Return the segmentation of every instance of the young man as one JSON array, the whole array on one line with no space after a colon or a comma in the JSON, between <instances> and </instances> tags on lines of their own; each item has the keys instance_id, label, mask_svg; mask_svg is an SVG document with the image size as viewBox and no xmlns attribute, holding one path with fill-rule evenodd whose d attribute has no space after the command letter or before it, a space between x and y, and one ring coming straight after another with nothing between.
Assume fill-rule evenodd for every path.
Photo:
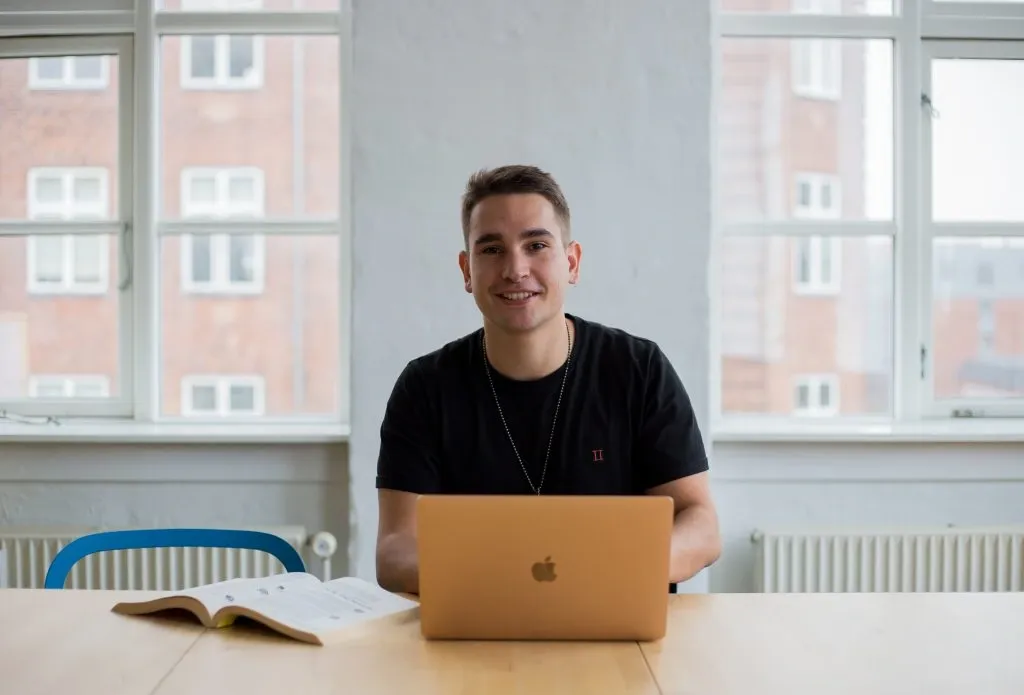
<instances>
[{"instance_id":1,"label":"young man","mask_svg":"<svg viewBox=\"0 0 1024 695\"><path fill-rule=\"evenodd\" d=\"M469 180L461 205L464 246L458 257L466 292L472 294L483 318L483 328L409 362L397 379L383 419L377 473L379 512L376 577L385 589L418 594L415 501L418 494L652 494L672 497L676 503L669 584L686 580L716 560L720 551L717 517L707 481L708 463L689 397L669 361L654 342L563 312L565 290L578 281L582 247L571 239L569 208L558 185L548 174L530 166L507 166L475 174Z\"/></svg>"}]
</instances>

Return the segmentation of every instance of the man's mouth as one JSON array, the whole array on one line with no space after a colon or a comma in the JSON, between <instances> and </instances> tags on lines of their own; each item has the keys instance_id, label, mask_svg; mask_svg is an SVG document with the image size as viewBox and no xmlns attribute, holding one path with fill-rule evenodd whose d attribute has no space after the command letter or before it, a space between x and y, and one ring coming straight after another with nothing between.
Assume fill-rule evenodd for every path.
<instances>
[{"instance_id":1,"label":"man's mouth","mask_svg":"<svg viewBox=\"0 0 1024 695\"><path fill-rule=\"evenodd\" d=\"M499 293L499 297L508 301L524 301L538 294L537 292L519 291L521 292L515 292Z\"/></svg>"}]
</instances>

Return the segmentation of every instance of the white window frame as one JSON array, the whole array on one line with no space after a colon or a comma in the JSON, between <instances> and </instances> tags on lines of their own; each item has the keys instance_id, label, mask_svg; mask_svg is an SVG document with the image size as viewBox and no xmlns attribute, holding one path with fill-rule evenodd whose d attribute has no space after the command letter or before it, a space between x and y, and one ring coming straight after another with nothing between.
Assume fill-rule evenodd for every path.
<instances>
[{"instance_id":1,"label":"white window frame","mask_svg":"<svg viewBox=\"0 0 1024 695\"><path fill-rule=\"evenodd\" d=\"M264 416L266 406L265 379L258 375L222 375L204 374L184 376L181 381L181 408L182 416L188 418L251 418ZM230 410L230 389L236 386L252 387L254 394L254 411L236 412ZM213 387L216 391L216 409L212 414L208 411L194 409L192 402L193 390L196 386Z\"/></svg>"},{"instance_id":2,"label":"white window frame","mask_svg":"<svg viewBox=\"0 0 1024 695\"><path fill-rule=\"evenodd\" d=\"M936 240L944 238L971 239L985 245L986 239L992 237L1024 239L1024 222L937 222L932 219L933 201L932 194L932 117L922 119L921 134L921 176L922 186L921 253L923 266L930 270L933 264L933 245ZM935 393L934 370L929 359L926 365L926 378L922 386L922 409L925 416L933 418L1024 418L1024 396L1017 398L989 396L985 389L974 389L968 394L953 398L939 398ZM1024 60L1024 33L1018 41L993 41L985 39L929 41L922 48L920 82L923 94L931 95L931 61L945 59ZM927 355L934 354L932 327L934 323L933 295L927 290L920 296L920 314L922 318L922 344L926 346ZM995 275L993 285L982 285L977 282L977 267L971 274L972 281L979 286L979 298L992 298L985 291L986 286L998 288L999 276ZM1011 9L1011 15L1019 20L1018 26L1024 29L1024 6ZM942 104L930 103L937 117L941 117ZM953 11L963 12L962 6L957 5ZM978 359L986 359L980 350Z\"/></svg>"},{"instance_id":3,"label":"white window frame","mask_svg":"<svg viewBox=\"0 0 1024 695\"><path fill-rule=\"evenodd\" d=\"M838 237L806 236L793 239L793 289L796 294L821 296L838 294L841 289L842 260L841 255L842 239ZM799 272L804 241L808 242L809 252L808 264L811 276L805 281L801 279ZM823 279L824 256L822 248L827 245L831 249L829 280Z\"/></svg>"},{"instance_id":4,"label":"white window frame","mask_svg":"<svg viewBox=\"0 0 1024 695\"><path fill-rule=\"evenodd\" d=\"M81 36L46 36L47 30L25 28L27 35L0 38L0 59L21 59L31 66L32 58L88 55L115 56L118 76L118 132L116 173L92 167L42 165L30 162L26 169L25 220L0 220L0 240L8 237L25 239L26 293L38 295L72 295L117 293L117 337L119 393L108 398L64 401L36 400L29 397L0 399L0 410L29 418L127 418L133 413L132 390L134 386L133 359L133 338L136 323L134 309L135 288L123 256L119 265L121 277L111 278L109 264L110 238L117 238L119 252L130 248L131 221L134 213L134 79L134 42L130 34L107 32ZM62 171L70 168L106 172L101 174L102 206L96 219L33 219L47 210L33 199L33 181L44 171ZM59 235L65 245L65 280L60 287L34 282L36 238L41 235ZM68 252L80 235L101 237L101 283L76 283L66 281L74 275L67 270L72 258ZM115 186L117 191L118 208L109 211L109 192ZM3 432L4 420L0 418L0 436ZM55 16L45 12L49 23Z\"/></svg>"},{"instance_id":5,"label":"white window frame","mask_svg":"<svg viewBox=\"0 0 1024 695\"><path fill-rule=\"evenodd\" d=\"M100 56L100 76L94 79L81 78L75 77L74 61L81 56L62 56L62 76L57 79L44 78L39 73L39 58L29 58L29 88L33 90L105 90L109 84L109 61L107 56Z\"/></svg>"},{"instance_id":6,"label":"white window frame","mask_svg":"<svg viewBox=\"0 0 1024 695\"><path fill-rule=\"evenodd\" d=\"M221 5L201 10L162 10L160 0L66 0L66 12L41 11L31 0L13 0L0 7L0 60L73 55L111 55L108 89L116 82L119 98L119 141L116 179L112 168L110 186L116 186L118 206L107 221L46 223L30 220L0 220L0 241L40 234L118 234L117 271L108 280L118 293L119 320L117 393L101 402L35 400L22 396L0 398L0 446L4 440L200 441L209 442L291 441L336 442L347 438L349 417L350 285L351 271L349 125L347 115L351 77L352 5L345 1L338 10L287 9L255 12ZM163 283L159 274L168 239L197 233L324 236L338 239L340 264L336 288L339 295L337 411L328 415L299 414L210 422L162 414L163 388L178 389L177 377L165 388L160 336ZM162 216L163 173L161 92L179 86L177 75L168 86L160 76L178 71L178 56L164 49L167 42L195 35L320 36L338 41L338 163L340 174L338 214L313 219L299 211L251 221L172 219ZM16 376L28 382L28 364ZM263 73L263 49L258 54Z\"/></svg>"},{"instance_id":7,"label":"white window frame","mask_svg":"<svg viewBox=\"0 0 1024 695\"><path fill-rule=\"evenodd\" d=\"M839 412L839 377L834 374L802 374L793 379L793 412L796 417L835 417ZM806 387L808 395L808 407L800 408L797 395L800 387ZM830 401L828 406L822 406L820 402L820 390L822 386L827 386L830 394Z\"/></svg>"},{"instance_id":8,"label":"white window frame","mask_svg":"<svg viewBox=\"0 0 1024 695\"><path fill-rule=\"evenodd\" d=\"M45 215L48 221L55 215L64 220L73 221L82 215L87 219L105 221L109 216L109 170L99 167L35 167L29 170L27 183L28 199L27 207L29 220L36 220ZM74 276L74 253L77 240L87 235L66 234L61 236L63 244L63 260L62 281L58 283L40 282L36 270L39 236L28 237L26 273L28 293L33 294L66 295L85 295L106 294L109 288L109 235L99 235L100 259L98 270L98 279L94 282L77 281ZM74 205L67 197L72 189L72 181L79 177L95 178L99 184L100 199L94 209L75 210ZM66 199L60 203L51 205L38 202L38 181L42 178L62 178Z\"/></svg>"},{"instance_id":9,"label":"white window frame","mask_svg":"<svg viewBox=\"0 0 1024 695\"><path fill-rule=\"evenodd\" d=\"M108 397L110 392L110 379L107 375L87 374L35 374L29 377L29 397L34 398L40 398L39 394L42 384L57 382L61 384L64 392L63 398L78 398L76 391L82 384L99 385L100 397Z\"/></svg>"},{"instance_id":10,"label":"white window frame","mask_svg":"<svg viewBox=\"0 0 1024 695\"><path fill-rule=\"evenodd\" d=\"M265 184L262 170L252 167L191 167L183 170L181 176L181 209L183 219L227 220L261 219L265 213ZM253 279L249 282L233 281L230 276L230 237L234 234L224 233L211 233L211 281L199 282L193 279L192 255L193 234L181 235L181 280L183 291L193 294L258 294L264 292L265 272L265 237L260 233L242 234L253 239ZM233 206L226 198L231 179L244 176L252 181L256 198L251 206ZM217 190L217 200L211 205L204 206L190 200L191 182L198 177L214 177ZM235 234L241 234L240 230L233 228Z\"/></svg>"},{"instance_id":11,"label":"white window frame","mask_svg":"<svg viewBox=\"0 0 1024 695\"><path fill-rule=\"evenodd\" d=\"M932 353L932 238L945 235L982 236L982 225L942 225L931 222L930 177L930 130L933 113L941 119L942 105L928 103L930 58L943 55L1024 58L1024 3L935 2L931 0L900 0L892 15L841 15L804 12L717 12L715 39L796 39L890 40L893 44L894 95L893 216L890 220L809 219L727 222L716 201L712 260L718 268L722 236L780 235L792 238L803 235L862 237L888 237L892 242L894 271L892 328L893 340L893 373L891 413L877 417L845 416L831 419L828 436L857 438L900 437L905 430L940 439L956 419L955 427L972 426L964 417L972 418L980 431L993 427L1024 434L1024 398L1012 403L983 397L937 402L933 395ZM814 424L799 419L722 414L719 296L713 295L711 314L712 437L736 438L774 436L780 429L796 436L822 436ZM1024 225L984 225L986 235L1024 236ZM721 51L716 51L713 77L720 80ZM712 126L714 142L721 137ZM722 87L713 84L713 97ZM980 421L999 418L998 424Z\"/></svg>"}]
</instances>

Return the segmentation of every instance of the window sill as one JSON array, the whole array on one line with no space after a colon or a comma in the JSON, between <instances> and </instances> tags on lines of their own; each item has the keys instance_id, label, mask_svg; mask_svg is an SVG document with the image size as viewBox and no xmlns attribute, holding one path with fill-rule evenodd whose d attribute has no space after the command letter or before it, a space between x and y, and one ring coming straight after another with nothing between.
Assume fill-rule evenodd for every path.
<instances>
[{"instance_id":1,"label":"window sill","mask_svg":"<svg viewBox=\"0 0 1024 695\"><path fill-rule=\"evenodd\" d=\"M937 420L914 423L883 423L861 422L843 423L759 422L755 420L728 421L716 424L711 431L711 440L716 443L762 443L766 442L789 443L872 443L1012 443L1024 442L1024 418L1007 418L995 420Z\"/></svg>"},{"instance_id":2,"label":"window sill","mask_svg":"<svg viewBox=\"0 0 1024 695\"><path fill-rule=\"evenodd\" d=\"M169 423L148 423L129 421L79 421L57 424L25 424L0 421L0 444L7 442L52 442L127 443L273 443L277 444L296 443L337 443L347 441L350 429L347 424L328 424L234 423L225 424Z\"/></svg>"}]
</instances>

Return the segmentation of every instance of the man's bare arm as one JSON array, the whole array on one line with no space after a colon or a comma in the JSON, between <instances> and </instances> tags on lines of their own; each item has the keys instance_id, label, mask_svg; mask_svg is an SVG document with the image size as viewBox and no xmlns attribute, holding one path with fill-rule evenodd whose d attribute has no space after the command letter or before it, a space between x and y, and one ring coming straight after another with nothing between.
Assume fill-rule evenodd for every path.
<instances>
[{"instance_id":1,"label":"man's bare arm","mask_svg":"<svg viewBox=\"0 0 1024 695\"><path fill-rule=\"evenodd\" d=\"M647 491L649 494L673 497L675 512L672 536L669 583L674 583L686 581L717 560L721 552L721 544L717 514L710 492L707 471L658 486Z\"/></svg>"},{"instance_id":2,"label":"man's bare arm","mask_svg":"<svg viewBox=\"0 0 1024 695\"><path fill-rule=\"evenodd\" d=\"M417 547L415 513L416 494L397 490L381 489L377 491L379 515L376 551L376 571L378 583L387 591L419 594Z\"/></svg>"}]
</instances>

